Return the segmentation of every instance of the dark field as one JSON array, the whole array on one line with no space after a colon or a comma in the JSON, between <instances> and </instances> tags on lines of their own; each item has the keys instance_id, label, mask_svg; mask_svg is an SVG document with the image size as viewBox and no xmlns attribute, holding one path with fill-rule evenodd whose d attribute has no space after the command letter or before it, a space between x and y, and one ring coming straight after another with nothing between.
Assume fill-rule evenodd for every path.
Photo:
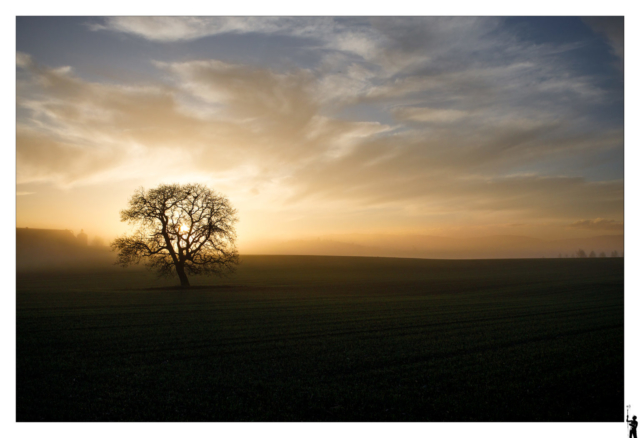
<instances>
[{"instance_id":1,"label":"dark field","mask_svg":"<svg viewBox=\"0 0 640 438\"><path fill-rule=\"evenodd\" d=\"M178 281L159 281L145 271L119 270L89 273L21 274L17 276L17 421L574 421L621 422L624 409L623 259L558 259L457 261L373 258L246 256L236 276L224 279L193 279L198 286L186 291L171 287Z\"/></svg>"}]
</instances>

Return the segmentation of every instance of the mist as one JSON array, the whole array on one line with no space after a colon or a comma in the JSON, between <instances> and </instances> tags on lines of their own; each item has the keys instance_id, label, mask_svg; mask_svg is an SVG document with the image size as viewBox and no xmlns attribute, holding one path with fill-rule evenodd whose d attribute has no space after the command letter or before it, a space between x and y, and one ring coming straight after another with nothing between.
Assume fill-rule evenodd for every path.
<instances>
[{"instance_id":1,"label":"mist","mask_svg":"<svg viewBox=\"0 0 640 438\"><path fill-rule=\"evenodd\" d=\"M614 250L621 256L624 250L624 235L604 235L592 237L550 240L522 236L500 235L481 237L467 237L463 238L419 235L344 234L346 235L332 235L315 238L280 241L274 240L263 240L247 247L247 253L254 254L322 255L450 259L479 259L576 257L577 250L582 249L588 254L593 251L599 256L603 251L608 258Z\"/></svg>"},{"instance_id":2,"label":"mist","mask_svg":"<svg viewBox=\"0 0 640 438\"><path fill-rule=\"evenodd\" d=\"M106 269L118 269L114 266L115 255L106 244L105 240L98 236L89 236L82 231L76 235L70 230L42 229L31 228L16 228L16 269L18 273L38 271L64 271Z\"/></svg>"}]
</instances>

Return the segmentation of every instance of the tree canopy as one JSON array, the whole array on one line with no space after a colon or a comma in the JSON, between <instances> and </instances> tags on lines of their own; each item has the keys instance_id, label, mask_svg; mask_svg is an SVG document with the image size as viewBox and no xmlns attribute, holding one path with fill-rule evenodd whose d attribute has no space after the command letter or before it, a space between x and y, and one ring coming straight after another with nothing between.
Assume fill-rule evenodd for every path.
<instances>
[{"instance_id":1,"label":"tree canopy","mask_svg":"<svg viewBox=\"0 0 640 438\"><path fill-rule=\"evenodd\" d=\"M235 227L237 211L233 208L227 198L200 184L173 185L165 185L146 191L142 187L136 191L129 201L129 208L120 211L121 221L139 226L133 234L117 238L111 245L113 250L118 251L117 264L125 267L145 261L146 265L164 277L177 273L182 286L190 286L187 274L198 275L221 275L233 272L240 259L235 244L236 238Z\"/></svg>"}]
</instances>

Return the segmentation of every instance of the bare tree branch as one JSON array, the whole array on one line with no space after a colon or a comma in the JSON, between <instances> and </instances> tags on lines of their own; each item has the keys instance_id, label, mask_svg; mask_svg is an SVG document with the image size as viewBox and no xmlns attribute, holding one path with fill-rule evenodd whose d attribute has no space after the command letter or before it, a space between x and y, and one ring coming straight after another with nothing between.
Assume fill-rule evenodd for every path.
<instances>
[{"instance_id":1,"label":"bare tree branch","mask_svg":"<svg viewBox=\"0 0 640 438\"><path fill-rule=\"evenodd\" d=\"M120 212L121 220L139 226L132 235L116 238L111 246L114 251L118 251L117 264L124 267L144 261L148 267L163 275L177 273L183 286L189 286L187 274L198 275L223 275L234 272L235 268L239 261L239 257L235 244L236 238L235 227L237 211L233 208L227 198L218 194L201 184L191 184L183 185L165 185L146 191L142 188L135 191L129 202L129 208Z\"/></svg>"}]
</instances>

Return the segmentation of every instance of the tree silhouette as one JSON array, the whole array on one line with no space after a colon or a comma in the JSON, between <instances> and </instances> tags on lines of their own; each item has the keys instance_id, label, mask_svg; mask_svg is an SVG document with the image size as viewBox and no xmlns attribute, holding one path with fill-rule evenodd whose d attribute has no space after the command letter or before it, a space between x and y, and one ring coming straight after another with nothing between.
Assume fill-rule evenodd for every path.
<instances>
[{"instance_id":1,"label":"tree silhouette","mask_svg":"<svg viewBox=\"0 0 640 438\"><path fill-rule=\"evenodd\" d=\"M605 252L603 250L599 255L599 257L604 258L606 258L607 257Z\"/></svg>"},{"instance_id":2,"label":"tree silhouette","mask_svg":"<svg viewBox=\"0 0 640 438\"><path fill-rule=\"evenodd\" d=\"M83 229L82 228L80 232L76 237L78 243L84 246L87 246L88 244L88 237L86 233L85 234Z\"/></svg>"},{"instance_id":3,"label":"tree silhouette","mask_svg":"<svg viewBox=\"0 0 640 438\"><path fill-rule=\"evenodd\" d=\"M121 211L121 221L139 225L133 234L115 239L111 246L113 250L118 251L118 258L116 263L124 267L138 263L144 259L148 267L156 271L162 276L167 276L176 271L182 287L190 286L187 274L200 275L222 275L233 271L240 260L235 245L236 211L225 197L200 184L191 184L183 185L165 185L146 191L142 188L138 189L129 201L129 208Z\"/></svg>"},{"instance_id":4,"label":"tree silhouette","mask_svg":"<svg viewBox=\"0 0 640 438\"><path fill-rule=\"evenodd\" d=\"M617 257L619 256L617 250L613 250L615 251L612 251L611 256L612 257Z\"/></svg>"},{"instance_id":5,"label":"tree silhouette","mask_svg":"<svg viewBox=\"0 0 640 438\"><path fill-rule=\"evenodd\" d=\"M592 250L589 255L589 258L596 258L596 253Z\"/></svg>"},{"instance_id":6,"label":"tree silhouette","mask_svg":"<svg viewBox=\"0 0 640 438\"><path fill-rule=\"evenodd\" d=\"M578 258L586 258L587 256L585 251L581 249L579 249L576 254Z\"/></svg>"}]
</instances>

